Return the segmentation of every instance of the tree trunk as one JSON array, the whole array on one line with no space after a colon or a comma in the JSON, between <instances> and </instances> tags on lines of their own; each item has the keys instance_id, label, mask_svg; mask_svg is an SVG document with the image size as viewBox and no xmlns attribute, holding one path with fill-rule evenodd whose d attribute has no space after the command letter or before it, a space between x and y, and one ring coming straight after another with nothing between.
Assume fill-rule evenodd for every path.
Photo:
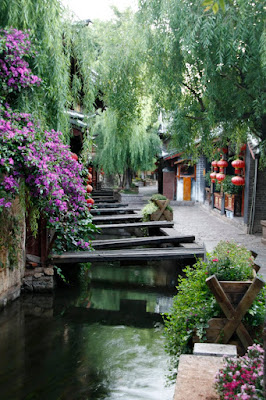
<instances>
[{"instance_id":1,"label":"tree trunk","mask_svg":"<svg viewBox=\"0 0 266 400\"><path fill-rule=\"evenodd\" d=\"M125 188L128 190L130 190L132 182L132 170L129 168L128 167L125 173L126 179Z\"/></svg>"}]
</instances>

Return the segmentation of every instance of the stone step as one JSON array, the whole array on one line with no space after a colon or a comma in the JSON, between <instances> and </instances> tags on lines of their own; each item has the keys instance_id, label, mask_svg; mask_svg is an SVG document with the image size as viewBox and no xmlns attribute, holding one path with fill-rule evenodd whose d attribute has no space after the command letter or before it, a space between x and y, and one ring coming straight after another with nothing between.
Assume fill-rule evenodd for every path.
<instances>
[{"instance_id":1,"label":"stone step","mask_svg":"<svg viewBox=\"0 0 266 400\"><path fill-rule=\"evenodd\" d=\"M223 357L190 355L181 355L179 362L174 398L173 400L219 400L219 396L214 389L214 381L217 371L224 365Z\"/></svg>"}]
</instances>

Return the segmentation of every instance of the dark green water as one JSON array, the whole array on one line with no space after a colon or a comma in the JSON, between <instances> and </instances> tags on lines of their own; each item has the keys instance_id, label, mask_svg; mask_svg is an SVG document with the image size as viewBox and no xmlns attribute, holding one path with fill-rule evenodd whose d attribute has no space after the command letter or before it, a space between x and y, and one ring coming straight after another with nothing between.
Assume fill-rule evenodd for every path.
<instances>
[{"instance_id":1,"label":"dark green water","mask_svg":"<svg viewBox=\"0 0 266 400\"><path fill-rule=\"evenodd\" d=\"M171 302L172 294L165 292L165 285L160 282L161 270L152 266L146 268L138 267L114 267L112 276L109 266L99 265L92 269L93 273L82 272L78 279L74 278L69 288L58 288L53 296L47 295L25 295L7 307L0 315L0 400L38 399L45 400L96 400L100 399L117 400L173 400L174 385L166 387L166 376L168 372L168 358L164 351L163 329L158 312L167 311ZM129 285L124 284L129 277Z\"/></svg>"}]
</instances>

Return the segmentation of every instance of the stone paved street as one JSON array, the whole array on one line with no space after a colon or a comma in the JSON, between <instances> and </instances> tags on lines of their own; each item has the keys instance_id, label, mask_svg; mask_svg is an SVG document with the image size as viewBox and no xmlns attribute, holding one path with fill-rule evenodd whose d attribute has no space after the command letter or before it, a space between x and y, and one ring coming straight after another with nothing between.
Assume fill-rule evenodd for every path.
<instances>
[{"instance_id":1,"label":"stone paved street","mask_svg":"<svg viewBox=\"0 0 266 400\"><path fill-rule=\"evenodd\" d=\"M170 202L174 212L174 226L178 234L191 235L195 235L196 241L197 242L205 245L207 252L211 252L216 245L221 240L232 240L239 244L243 245L249 249L257 252L258 254L256 261L261 267L260 272L263 276L266 282L266 246L261 243L261 235L249 235L245 233L245 229L243 225L237 223L238 218L230 219L220 215L219 210L209 210L199 203L189 206L181 205L177 205L176 202ZM157 193L157 186L147 186L149 187L140 188L140 193L144 195L144 199L147 200L151 197L153 193Z\"/></svg>"}]
</instances>

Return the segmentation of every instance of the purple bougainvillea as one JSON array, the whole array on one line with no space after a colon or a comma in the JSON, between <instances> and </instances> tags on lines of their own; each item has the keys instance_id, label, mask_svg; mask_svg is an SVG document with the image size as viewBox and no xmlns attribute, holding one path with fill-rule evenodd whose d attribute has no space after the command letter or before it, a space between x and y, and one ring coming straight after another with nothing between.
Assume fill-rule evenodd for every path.
<instances>
[{"instance_id":1,"label":"purple bougainvillea","mask_svg":"<svg viewBox=\"0 0 266 400\"><path fill-rule=\"evenodd\" d=\"M90 233L95 230L86 204L86 193L83 176L87 176L87 172L82 164L72 158L70 148L62 142L62 133L54 131L41 131L38 125L30 114L15 112L0 98L0 212L5 208L10 208L12 199L19 193L20 182L25 182L27 193L32 202L43 214L51 227L56 231L61 242L61 251L75 247L86 249L90 247L89 240ZM14 29L0 30L0 82L3 100L5 94L38 84L42 81L31 72L28 64L22 57L33 56L28 34Z\"/></svg>"}]
</instances>

